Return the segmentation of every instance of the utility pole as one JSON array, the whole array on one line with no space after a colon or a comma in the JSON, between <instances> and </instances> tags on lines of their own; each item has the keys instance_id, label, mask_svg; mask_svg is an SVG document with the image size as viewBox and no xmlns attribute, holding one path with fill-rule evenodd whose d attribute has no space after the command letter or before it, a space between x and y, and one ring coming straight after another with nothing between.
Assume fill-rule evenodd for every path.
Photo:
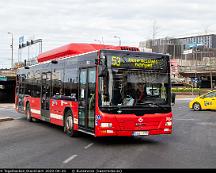
<instances>
[{"instance_id":1,"label":"utility pole","mask_svg":"<svg viewBox=\"0 0 216 173\"><path fill-rule=\"evenodd\" d=\"M114 36L114 38L118 38L119 40L119 46L121 46L121 40L119 36Z\"/></svg>"},{"instance_id":2,"label":"utility pole","mask_svg":"<svg viewBox=\"0 0 216 173\"><path fill-rule=\"evenodd\" d=\"M176 49L175 45L175 41L174 43L173 47L174 46L173 59L176 59L176 52L175 47Z\"/></svg>"},{"instance_id":3,"label":"utility pole","mask_svg":"<svg viewBox=\"0 0 216 173\"><path fill-rule=\"evenodd\" d=\"M153 40L155 39L157 34L158 34L158 32L159 26L158 28L157 23L154 19L153 24L153 34L152 32L153 36L152 34Z\"/></svg>"},{"instance_id":4,"label":"utility pole","mask_svg":"<svg viewBox=\"0 0 216 173\"><path fill-rule=\"evenodd\" d=\"M212 70L210 66L210 78L211 90L213 90L213 82L212 79L213 81L212 76Z\"/></svg>"},{"instance_id":5,"label":"utility pole","mask_svg":"<svg viewBox=\"0 0 216 173\"><path fill-rule=\"evenodd\" d=\"M212 64L211 59L210 53L211 55L210 51L210 47L208 53L209 54L210 66L210 82L211 90L213 90L213 85L212 72L212 66L213 68Z\"/></svg>"},{"instance_id":6,"label":"utility pole","mask_svg":"<svg viewBox=\"0 0 216 173\"><path fill-rule=\"evenodd\" d=\"M11 45L10 46L12 51L11 52L11 70L13 67L13 33L12 32L8 32L9 35L10 33L12 37L11 38Z\"/></svg>"},{"instance_id":7,"label":"utility pole","mask_svg":"<svg viewBox=\"0 0 216 173\"><path fill-rule=\"evenodd\" d=\"M155 40L157 33L158 35L159 26L158 28L157 23L154 19L153 23L152 34L152 49L153 51L154 41ZM164 50L164 47L163 48Z\"/></svg>"},{"instance_id":8,"label":"utility pole","mask_svg":"<svg viewBox=\"0 0 216 173\"><path fill-rule=\"evenodd\" d=\"M100 40L96 39L94 39L94 41L99 42L101 45L102 43Z\"/></svg>"}]
</instances>

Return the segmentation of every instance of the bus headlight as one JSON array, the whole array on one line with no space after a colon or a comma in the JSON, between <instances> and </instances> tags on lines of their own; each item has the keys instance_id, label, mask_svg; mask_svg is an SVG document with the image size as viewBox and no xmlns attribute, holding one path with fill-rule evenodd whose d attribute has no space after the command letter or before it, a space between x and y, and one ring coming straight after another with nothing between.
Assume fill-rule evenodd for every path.
<instances>
[{"instance_id":1,"label":"bus headlight","mask_svg":"<svg viewBox=\"0 0 216 173\"><path fill-rule=\"evenodd\" d=\"M165 123L165 126L172 126L172 122L170 121L169 121Z\"/></svg>"},{"instance_id":2,"label":"bus headlight","mask_svg":"<svg viewBox=\"0 0 216 173\"><path fill-rule=\"evenodd\" d=\"M107 127L111 128L112 127L112 123L101 123L101 125L99 126L103 127Z\"/></svg>"}]
</instances>

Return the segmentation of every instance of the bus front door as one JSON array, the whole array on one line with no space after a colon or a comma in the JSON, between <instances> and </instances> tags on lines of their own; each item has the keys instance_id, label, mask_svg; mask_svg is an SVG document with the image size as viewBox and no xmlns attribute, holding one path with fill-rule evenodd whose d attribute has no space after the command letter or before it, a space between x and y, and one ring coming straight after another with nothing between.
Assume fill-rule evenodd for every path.
<instances>
[{"instance_id":1,"label":"bus front door","mask_svg":"<svg viewBox=\"0 0 216 173\"><path fill-rule=\"evenodd\" d=\"M96 81L96 68L94 67L90 67L92 68L84 68L80 69L79 76L79 122L79 127L82 129L92 132L94 132L94 128L95 122L94 124L95 118L95 105Z\"/></svg>"},{"instance_id":2,"label":"bus front door","mask_svg":"<svg viewBox=\"0 0 216 173\"><path fill-rule=\"evenodd\" d=\"M42 83L41 88L41 119L45 121L49 121L50 119L50 102L51 86L51 72L46 72L48 73L42 73L41 79Z\"/></svg>"}]
</instances>

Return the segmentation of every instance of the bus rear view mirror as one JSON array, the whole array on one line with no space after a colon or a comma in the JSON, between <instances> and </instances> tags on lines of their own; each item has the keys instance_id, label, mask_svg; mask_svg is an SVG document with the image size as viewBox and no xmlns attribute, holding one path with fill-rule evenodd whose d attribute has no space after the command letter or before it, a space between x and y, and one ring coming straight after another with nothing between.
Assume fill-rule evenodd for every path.
<instances>
[{"instance_id":1,"label":"bus rear view mirror","mask_svg":"<svg viewBox=\"0 0 216 173\"><path fill-rule=\"evenodd\" d=\"M101 77L107 77L108 75L108 71L105 69L103 69L99 74L98 76Z\"/></svg>"},{"instance_id":2,"label":"bus rear view mirror","mask_svg":"<svg viewBox=\"0 0 216 173\"><path fill-rule=\"evenodd\" d=\"M99 75L97 76L102 77L106 77L108 74L107 68L103 66L101 66L99 70Z\"/></svg>"},{"instance_id":3,"label":"bus rear view mirror","mask_svg":"<svg viewBox=\"0 0 216 173\"><path fill-rule=\"evenodd\" d=\"M101 77L105 77L106 76L104 72L102 72L97 76Z\"/></svg>"},{"instance_id":4,"label":"bus rear view mirror","mask_svg":"<svg viewBox=\"0 0 216 173\"><path fill-rule=\"evenodd\" d=\"M100 64L100 60L99 59L95 59L95 65L99 65Z\"/></svg>"},{"instance_id":5,"label":"bus rear view mirror","mask_svg":"<svg viewBox=\"0 0 216 173\"><path fill-rule=\"evenodd\" d=\"M59 62L56 60L52 60L51 63L53 64L57 64Z\"/></svg>"}]
</instances>

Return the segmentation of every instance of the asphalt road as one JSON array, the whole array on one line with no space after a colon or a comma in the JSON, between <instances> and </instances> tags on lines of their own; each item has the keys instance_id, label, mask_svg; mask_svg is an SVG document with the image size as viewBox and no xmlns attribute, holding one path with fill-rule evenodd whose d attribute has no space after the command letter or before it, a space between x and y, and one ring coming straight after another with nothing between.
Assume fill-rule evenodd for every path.
<instances>
[{"instance_id":1,"label":"asphalt road","mask_svg":"<svg viewBox=\"0 0 216 173\"><path fill-rule=\"evenodd\" d=\"M13 108L8 107L4 108L0 108L0 115L5 114L17 117L17 119L10 121L0 122L0 168L216 168L216 111L206 111L196 112L189 110L187 106L188 101L183 101L177 100L173 110L174 115L173 126L174 131L172 135L166 135L139 137L97 138L83 134L75 138L71 138L65 135L62 128L42 122L36 122L30 123L26 121L23 115L13 112Z\"/></svg>"}]
</instances>

